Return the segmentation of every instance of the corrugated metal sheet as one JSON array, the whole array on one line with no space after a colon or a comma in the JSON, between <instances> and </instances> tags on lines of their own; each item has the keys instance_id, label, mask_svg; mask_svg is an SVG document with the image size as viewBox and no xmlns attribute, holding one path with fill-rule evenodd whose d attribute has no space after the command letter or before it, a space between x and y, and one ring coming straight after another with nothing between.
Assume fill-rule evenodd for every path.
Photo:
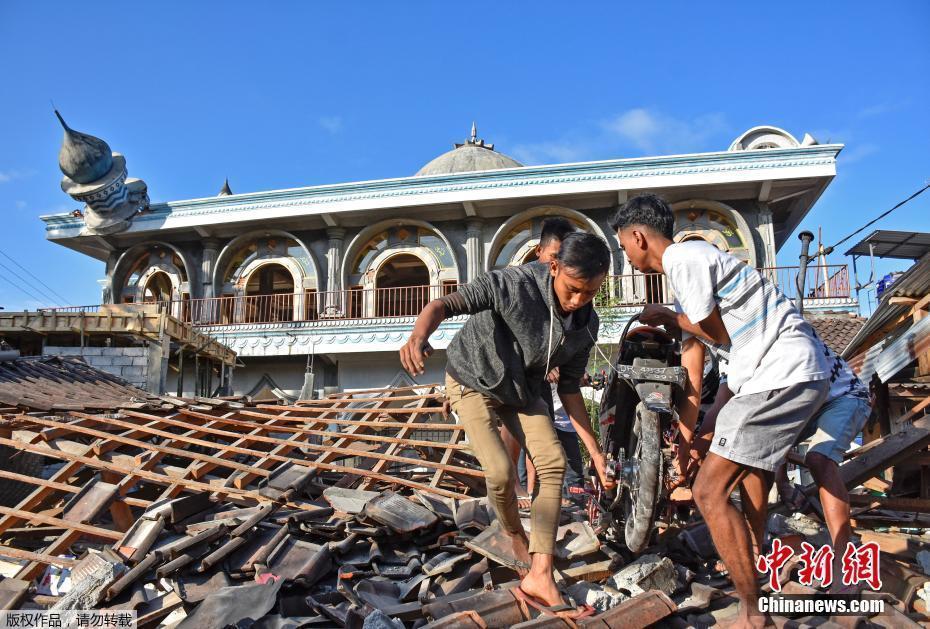
<instances>
[{"instance_id":1,"label":"corrugated metal sheet","mask_svg":"<svg viewBox=\"0 0 930 629\"><path fill-rule=\"evenodd\" d=\"M930 293L930 253L913 266L890 287L884 294L878 307L866 323L855 336L843 353L843 357L848 358L862 352L864 348L860 347L861 343L876 331L882 329L885 325L898 319L910 310L910 306L906 304L891 304L890 299L895 296L909 297L918 299Z\"/></svg>"},{"instance_id":2,"label":"corrugated metal sheet","mask_svg":"<svg viewBox=\"0 0 930 629\"><path fill-rule=\"evenodd\" d=\"M886 382L920 355L930 350L930 317L925 317L909 328L906 332L880 352L876 352L874 347L863 353L863 355L850 363L863 381L868 382L876 373L882 382Z\"/></svg>"}]
</instances>

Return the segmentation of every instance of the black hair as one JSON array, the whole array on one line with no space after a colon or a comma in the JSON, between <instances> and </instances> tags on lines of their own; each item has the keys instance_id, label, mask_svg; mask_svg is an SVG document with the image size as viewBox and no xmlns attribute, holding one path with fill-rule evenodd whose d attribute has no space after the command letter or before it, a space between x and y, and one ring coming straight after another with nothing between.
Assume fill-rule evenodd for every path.
<instances>
[{"instance_id":1,"label":"black hair","mask_svg":"<svg viewBox=\"0 0 930 629\"><path fill-rule=\"evenodd\" d=\"M543 221L539 244L540 247L545 247L553 240L564 241L567 236L576 231L574 225L567 219L563 217L550 217Z\"/></svg>"},{"instance_id":2,"label":"black hair","mask_svg":"<svg viewBox=\"0 0 930 629\"><path fill-rule=\"evenodd\" d=\"M591 279L607 273L610 267L610 251L603 239L590 233L575 231L564 238L557 258L561 266L571 270L570 275L584 279Z\"/></svg>"},{"instance_id":3,"label":"black hair","mask_svg":"<svg viewBox=\"0 0 930 629\"><path fill-rule=\"evenodd\" d=\"M629 199L623 206L619 208L610 221L611 228L616 232L633 225L641 225L649 228L672 241L674 230L674 215L668 203L662 198L653 194L642 194Z\"/></svg>"}]
</instances>

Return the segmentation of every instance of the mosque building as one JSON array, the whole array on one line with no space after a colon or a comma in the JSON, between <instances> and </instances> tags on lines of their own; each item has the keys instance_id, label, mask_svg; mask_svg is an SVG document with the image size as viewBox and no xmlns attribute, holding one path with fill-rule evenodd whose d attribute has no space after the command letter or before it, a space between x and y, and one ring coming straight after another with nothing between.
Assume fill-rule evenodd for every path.
<instances>
[{"instance_id":1,"label":"mosque building","mask_svg":"<svg viewBox=\"0 0 930 629\"><path fill-rule=\"evenodd\" d=\"M167 391L211 395L220 381L236 394L270 394L291 401L300 394L311 355L316 393L414 384L401 368L397 354L423 304L484 272L532 260L543 220L562 215L579 228L606 238L612 249L612 272L596 302L602 320L601 343L616 342L624 322L645 303L667 303L672 299L661 277L641 274L630 267L607 224L612 212L634 194L649 191L667 198L677 215L675 240L704 239L758 269L794 297L797 268L777 267L776 252L800 245L787 240L835 176L839 144L820 145L808 134L800 141L782 129L766 126L751 128L719 152L524 166L480 138L473 124L470 135L408 177L236 194L227 180L215 197L151 203L145 182L128 177L127 160L100 139L71 129L62 118L65 135L59 156L63 191L83 205L72 212L44 216L47 239L105 262L101 303L166 309L230 346L240 357L234 374L209 372L222 368L183 360L183 352L171 358ZM856 311L845 265L814 267L807 272L806 310ZM465 320L461 317L444 322L431 340L437 351L418 383L442 382L444 349Z\"/></svg>"}]
</instances>

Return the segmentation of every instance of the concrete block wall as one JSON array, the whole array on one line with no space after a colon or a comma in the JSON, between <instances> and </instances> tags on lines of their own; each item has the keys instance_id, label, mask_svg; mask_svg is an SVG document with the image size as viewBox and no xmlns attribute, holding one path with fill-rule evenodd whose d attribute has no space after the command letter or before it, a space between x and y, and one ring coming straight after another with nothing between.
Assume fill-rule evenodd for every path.
<instances>
[{"instance_id":1,"label":"concrete block wall","mask_svg":"<svg viewBox=\"0 0 930 629\"><path fill-rule=\"evenodd\" d=\"M120 377L139 388L146 389L148 381L149 357L150 348L144 347L74 347L46 346L43 350L43 355L56 356L75 356L82 357L89 365L107 373Z\"/></svg>"}]
</instances>

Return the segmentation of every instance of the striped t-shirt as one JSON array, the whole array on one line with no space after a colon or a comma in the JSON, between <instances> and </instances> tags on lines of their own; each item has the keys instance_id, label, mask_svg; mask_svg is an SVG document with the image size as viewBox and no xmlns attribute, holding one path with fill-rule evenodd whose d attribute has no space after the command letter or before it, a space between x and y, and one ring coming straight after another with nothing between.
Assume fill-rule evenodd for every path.
<instances>
[{"instance_id":1,"label":"striped t-shirt","mask_svg":"<svg viewBox=\"0 0 930 629\"><path fill-rule=\"evenodd\" d=\"M717 306L731 341L728 371L728 387L738 396L786 387L794 384L825 379L830 375L831 364L823 353L810 325L775 285L761 273L704 241L689 241L670 245L663 254L662 265L676 300L676 307L694 323L704 321Z\"/></svg>"}]
</instances>

